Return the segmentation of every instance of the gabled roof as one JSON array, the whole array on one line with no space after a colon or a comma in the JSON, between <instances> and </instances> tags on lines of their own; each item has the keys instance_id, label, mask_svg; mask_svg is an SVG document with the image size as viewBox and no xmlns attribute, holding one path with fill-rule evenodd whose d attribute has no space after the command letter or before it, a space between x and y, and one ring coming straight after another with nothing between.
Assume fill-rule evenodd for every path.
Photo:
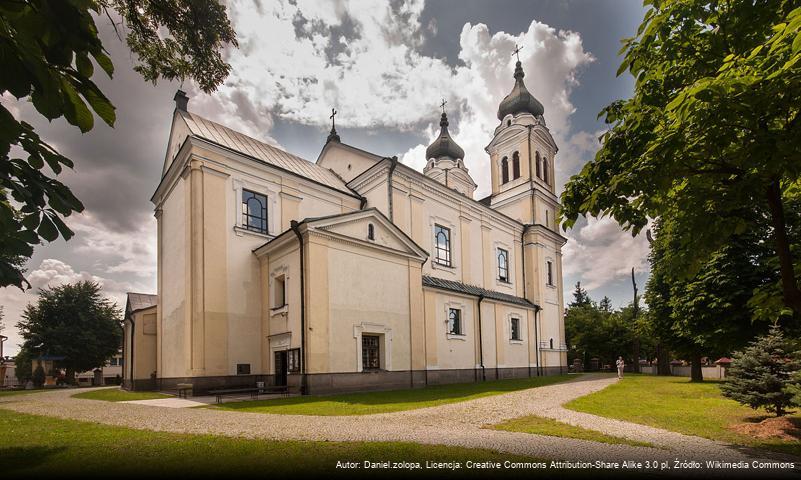
<instances>
[{"instance_id":1,"label":"gabled roof","mask_svg":"<svg viewBox=\"0 0 801 480\"><path fill-rule=\"evenodd\" d=\"M536 309L539 310L539 306L524 298L492 290L490 290L456 281L443 279L430 276L422 275L422 283L424 287L428 287L455 292L477 297L483 296L484 298Z\"/></svg>"},{"instance_id":2,"label":"gabled roof","mask_svg":"<svg viewBox=\"0 0 801 480\"><path fill-rule=\"evenodd\" d=\"M137 311L155 306L158 304L158 296L154 294L148 294L129 292L127 293L126 310L126 315Z\"/></svg>"},{"instance_id":3,"label":"gabled roof","mask_svg":"<svg viewBox=\"0 0 801 480\"><path fill-rule=\"evenodd\" d=\"M343 180L330 170L273 146L202 117L194 113L177 110L176 114L181 116L189 129L192 136L200 138L220 146L253 158L321 184L353 195Z\"/></svg>"},{"instance_id":4,"label":"gabled roof","mask_svg":"<svg viewBox=\"0 0 801 480\"><path fill-rule=\"evenodd\" d=\"M302 234L304 229L321 230L350 239L352 237L331 232L328 227L338 224L369 217L383 226L397 238L407 251L402 251L375 243L364 243L369 247L383 250L389 252L417 258L423 263L429 255L427 251L421 247L405 233L393 223L374 206L363 210L326 216L305 218L297 224ZM293 231L290 228L252 251L260 256L266 251L265 247L278 244Z\"/></svg>"}]
</instances>

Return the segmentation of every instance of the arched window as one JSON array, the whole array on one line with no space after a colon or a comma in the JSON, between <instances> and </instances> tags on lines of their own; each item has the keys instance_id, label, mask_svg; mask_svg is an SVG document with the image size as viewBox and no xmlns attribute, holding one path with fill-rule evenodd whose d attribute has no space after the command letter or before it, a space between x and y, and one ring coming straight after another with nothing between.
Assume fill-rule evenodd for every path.
<instances>
[{"instance_id":1,"label":"arched window","mask_svg":"<svg viewBox=\"0 0 801 480\"><path fill-rule=\"evenodd\" d=\"M503 282L509 282L508 257L508 252L504 249L498 248L497 258L498 260L498 279Z\"/></svg>"},{"instance_id":2,"label":"arched window","mask_svg":"<svg viewBox=\"0 0 801 480\"><path fill-rule=\"evenodd\" d=\"M539 152L536 152L536 176L541 179L541 158Z\"/></svg>"},{"instance_id":3,"label":"arched window","mask_svg":"<svg viewBox=\"0 0 801 480\"><path fill-rule=\"evenodd\" d=\"M504 184L508 182L509 180L509 168L508 161L507 157L504 157L501 162L501 171L502 179L501 183Z\"/></svg>"},{"instance_id":4,"label":"arched window","mask_svg":"<svg viewBox=\"0 0 801 480\"><path fill-rule=\"evenodd\" d=\"M516 179L520 177L520 165L519 152L515 151L513 155L512 166L512 170L513 174L511 178Z\"/></svg>"},{"instance_id":5,"label":"arched window","mask_svg":"<svg viewBox=\"0 0 801 480\"><path fill-rule=\"evenodd\" d=\"M554 342L553 338L550 338L549 345L550 343L550 349L553 349L554 347Z\"/></svg>"},{"instance_id":6,"label":"arched window","mask_svg":"<svg viewBox=\"0 0 801 480\"><path fill-rule=\"evenodd\" d=\"M451 266L450 230L448 228L435 224L435 237L434 241L435 245L435 261L439 264L447 266Z\"/></svg>"},{"instance_id":7,"label":"arched window","mask_svg":"<svg viewBox=\"0 0 801 480\"><path fill-rule=\"evenodd\" d=\"M507 120L507 126L511 126L511 120Z\"/></svg>"},{"instance_id":8,"label":"arched window","mask_svg":"<svg viewBox=\"0 0 801 480\"><path fill-rule=\"evenodd\" d=\"M248 230L266 234L268 233L267 214L267 199L264 195L246 190L242 190L242 226Z\"/></svg>"},{"instance_id":9,"label":"arched window","mask_svg":"<svg viewBox=\"0 0 801 480\"><path fill-rule=\"evenodd\" d=\"M374 226L371 222L369 225L368 223L368 239L370 240L374 240Z\"/></svg>"},{"instance_id":10,"label":"arched window","mask_svg":"<svg viewBox=\"0 0 801 480\"><path fill-rule=\"evenodd\" d=\"M542 175L543 181L547 184L549 184L549 173L548 175L549 169L547 159L548 158L543 157L543 162L542 160L543 166L543 177Z\"/></svg>"}]
</instances>

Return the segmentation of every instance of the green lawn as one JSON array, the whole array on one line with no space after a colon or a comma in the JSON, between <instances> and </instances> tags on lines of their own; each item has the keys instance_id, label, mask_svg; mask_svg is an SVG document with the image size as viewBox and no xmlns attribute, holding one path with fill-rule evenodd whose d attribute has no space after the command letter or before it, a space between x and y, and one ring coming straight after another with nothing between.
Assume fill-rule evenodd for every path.
<instances>
[{"instance_id":1,"label":"green lawn","mask_svg":"<svg viewBox=\"0 0 801 480\"><path fill-rule=\"evenodd\" d=\"M593 441L610 444L622 444L634 446L654 447L653 444L646 442L640 442L619 437L607 435L600 432L579 427L560 422L552 419L535 416L534 415L514 419L489 427L499 430L568 438Z\"/></svg>"},{"instance_id":2,"label":"green lawn","mask_svg":"<svg viewBox=\"0 0 801 480\"><path fill-rule=\"evenodd\" d=\"M218 408L249 412L298 415L360 415L393 412L442 405L520 390L548 385L564 381L577 376L562 375L493 381L477 383L445 385L414 389L334 395L330 396L307 396L257 401L232 402L209 408Z\"/></svg>"},{"instance_id":3,"label":"green lawn","mask_svg":"<svg viewBox=\"0 0 801 480\"><path fill-rule=\"evenodd\" d=\"M493 451L395 442L319 442L255 440L205 435L176 434L109 426L93 423L22 414L0 409L0 469L4 478L56 475L60 478L81 477L106 477L123 474L142 476L179 475L183 477L240 476L301 477L305 474L365 474L369 475L408 474L405 470L335 470L336 462L393 461L420 462L424 465L426 460L447 462L484 461L534 461L530 458L501 454ZM439 476L445 475L486 474L486 470L463 470L451 471L447 469L422 471ZM520 476L531 475L531 470L504 470L504 475Z\"/></svg>"},{"instance_id":4,"label":"green lawn","mask_svg":"<svg viewBox=\"0 0 801 480\"><path fill-rule=\"evenodd\" d=\"M112 402L155 399L168 398L171 396L155 392L131 392L123 390L117 387L112 388L96 390L71 395L76 398L107 401Z\"/></svg>"},{"instance_id":5,"label":"green lawn","mask_svg":"<svg viewBox=\"0 0 801 480\"><path fill-rule=\"evenodd\" d=\"M722 396L719 389L719 382L691 383L686 377L627 376L621 381L593 394L576 399L564 405L569 409L661 428L669 430L731 443L763 448L801 456L801 439L794 441L757 439L731 430L729 426L751 421L759 421L767 416L766 412L752 410ZM793 419L801 421L797 414Z\"/></svg>"}]
</instances>

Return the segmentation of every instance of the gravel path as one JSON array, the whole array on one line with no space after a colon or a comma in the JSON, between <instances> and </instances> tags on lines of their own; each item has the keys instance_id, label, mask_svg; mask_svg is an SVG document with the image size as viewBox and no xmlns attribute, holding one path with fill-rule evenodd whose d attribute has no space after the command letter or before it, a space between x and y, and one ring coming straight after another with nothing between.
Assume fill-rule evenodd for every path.
<instances>
[{"instance_id":1,"label":"gravel path","mask_svg":"<svg viewBox=\"0 0 801 480\"><path fill-rule=\"evenodd\" d=\"M789 458L650 427L567 410L561 406L570 400L599 390L617 381L613 376L586 375L574 381L441 406L392 413L361 416L309 416L264 414L208 409L180 409L70 398L74 391L66 390L17 396L0 397L0 407L20 412L159 431L224 435L249 438L344 441L405 441L490 449L540 458L571 461L668 461L715 460L732 462L761 460L773 462ZM551 418L574 425L633 440L651 443L659 448L636 447L494 430L482 427L532 414ZM684 475L701 472L686 471L676 472ZM727 476L737 472L723 471Z\"/></svg>"}]
</instances>

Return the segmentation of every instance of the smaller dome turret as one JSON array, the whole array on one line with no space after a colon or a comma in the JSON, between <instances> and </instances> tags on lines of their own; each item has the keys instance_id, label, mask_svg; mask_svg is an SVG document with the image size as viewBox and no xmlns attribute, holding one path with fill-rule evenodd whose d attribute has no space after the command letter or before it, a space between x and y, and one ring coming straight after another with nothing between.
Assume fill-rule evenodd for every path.
<instances>
[{"instance_id":1,"label":"smaller dome turret","mask_svg":"<svg viewBox=\"0 0 801 480\"><path fill-rule=\"evenodd\" d=\"M426 159L445 157L453 159L464 159L464 151L452 138L449 133L448 128L449 123L446 115L443 111L440 122L441 130L439 135L434 141L426 150Z\"/></svg>"},{"instance_id":2,"label":"smaller dome turret","mask_svg":"<svg viewBox=\"0 0 801 480\"><path fill-rule=\"evenodd\" d=\"M514 115L520 113L529 113L536 117L544 115L544 107L527 89L523 81L524 74L521 62L517 60L514 76L515 80L515 84L512 91L503 99L499 106L497 115L498 119L502 121L506 116L510 114Z\"/></svg>"}]
</instances>

